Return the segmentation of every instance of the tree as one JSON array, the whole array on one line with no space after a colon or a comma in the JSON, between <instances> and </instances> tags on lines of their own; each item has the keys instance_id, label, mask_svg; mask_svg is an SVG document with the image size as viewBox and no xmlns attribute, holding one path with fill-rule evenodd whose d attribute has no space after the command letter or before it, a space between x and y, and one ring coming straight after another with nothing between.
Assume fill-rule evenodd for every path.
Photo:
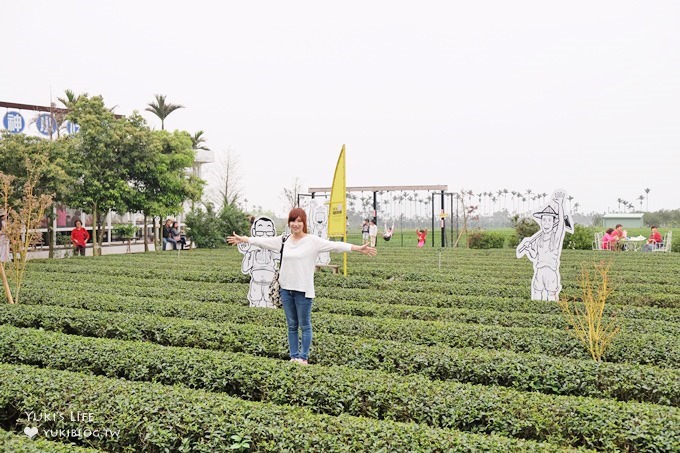
<instances>
[{"instance_id":1,"label":"tree","mask_svg":"<svg viewBox=\"0 0 680 453\"><path fill-rule=\"evenodd\" d=\"M649 192L652 190L649 188L645 188L644 191L646 195L646 211L649 211Z\"/></svg>"},{"instance_id":2,"label":"tree","mask_svg":"<svg viewBox=\"0 0 680 453\"><path fill-rule=\"evenodd\" d=\"M111 209L124 208L132 198L135 187L129 183L131 169L136 168L149 162L149 156L147 143L148 137L144 132L142 125L143 120L138 114L128 118L116 118L110 110L106 108L102 96L88 97L83 95L79 97L66 117L80 126L79 133L67 138L71 166L68 168L76 182L70 192L65 197L68 205L84 209L92 214L93 235L93 255L100 255L102 236L97 230L101 225L101 217Z\"/></svg>"},{"instance_id":3,"label":"tree","mask_svg":"<svg viewBox=\"0 0 680 453\"><path fill-rule=\"evenodd\" d=\"M46 194L38 195L34 190L41 178L43 160L39 159L27 159L25 164L27 171L26 181L22 187L20 200L13 196L15 176L0 172L0 194L4 217L2 226L3 236L0 240L8 242L4 246L8 247L12 254L12 259L8 265L12 277L13 291L9 283L5 270L5 263L0 261L0 273L8 303L19 303L21 289L25 274L29 248L40 240L41 234L37 231L43 218L46 210L52 201L50 196Z\"/></svg>"},{"instance_id":4,"label":"tree","mask_svg":"<svg viewBox=\"0 0 680 453\"><path fill-rule=\"evenodd\" d=\"M238 234L247 234L249 230L249 223L247 215L234 204L224 206L219 212L216 212L214 205L209 202L205 204L205 209L194 209L186 216L186 223L192 240L198 247L205 248L214 248L224 244L226 236L231 235L234 231Z\"/></svg>"},{"instance_id":5,"label":"tree","mask_svg":"<svg viewBox=\"0 0 680 453\"><path fill-rule=\"evenodd\" d=\"M157 116L161 121L161 129L164 130L164 122L167 117L174 111L181 108L184 108L184 106L177 104L166 103L166 95L156 94L155 97L155 101L147 104L148 106L145 110L150 112Z\"/></svg>"},{"instance_id":6,"label":"tree","mask_svg":"<svg viewBox=\"0 0 680 453\"><path fill-rule=\"evenodd\" d=\"M298 196L302 191L302 186L299 178L296 176L291 187L283 189L283 194L282 194L284 201L286 204L285 209L289 210L297 206L298 200Z\"/></svg>"},{"instance_id":7,"label":"tree","mask_svg":"<svg viewBox=\"0 0 680 453\"><path fill-rule=\"evenodd\" d=\"M145 250L148 251L148 245L146 227L148 217L152 217L155 231L157 216L163 217L181 211L183 203L188 200L195 201L200 199L204 184L196 175L187 173L186 169L191 167L195 159L195 152L192 146L192 137L186 131L175 131L171 133L163 130L159 131L149 131L141 117L137 116L136 120L139 124L140 131L145 131L149 140L144 142L145 138L140 138L139 144L144 148L145 158L133 163L129 169L128 177L129 185L135 189L123 198L123 203L128 211L144 213L144 236Z\"/></svg>"},{"instance_id":8,"label":"tree","mask_svg":"<svg viewBox=\"0 0 680 453\"><path fill-rule=\"evenodd\" d=\"M32 191L38 196L44 194L49 195L57 202L62 202L66 194L75 182L68 172L71 163L68 157L66 143L63 139L52 141L20 134L2 133L0 140L0 171L15 177L12 184L11 204L20 201L23 188L28 180L28 161L40 167L39 179ZM49 252L49 256L53 258L54 248L54 238L52 222L48 222Z\"/></svg>"},{"instance_id":9,"label":"tree","mask_svg":"<svg viewBox=\"0 0 680 453\"><path fill-rule=\"evenodd\" d=\"M462 207L463 223L463 227L460 231L453 245L453 249L457 247L460 240L464 234L467 239L468 230L468 220L475 217L478 206L470 205L466 205L464 199L466 194L472 197L472 192L466 192L465 189L461 189L459 198ZM480 199L481 202L481 196Z\"/></svg>"},{"instance_id":10,"label":"tree","mask_svg":"<svg viewBox=\"0 0 680 453\"><path fill-rule=\"evenodd\" d=\"M238 203L242 195L240 183L241 179L240 170L240 163L239 156L228 149L225 155L221 155L218 159L219 167L218 179L220 183L219 196L219 205L222 207Z\"/></svg>"},{"instance_id":11,"label":"tree","mask_svg":"<svg viewBox=\"0 0 680 453\"><path fill-rule=\"evenodd\" d=\"M192 145L192 149L196 151L202 151L200 150L208 151L211 149L205 145L205 138L203 135L204 131L200 130L191 136ZM193 166L193 171L195 176L200 178L200 170L202 163L194 161Z\"/></svg>"}]
</instances>

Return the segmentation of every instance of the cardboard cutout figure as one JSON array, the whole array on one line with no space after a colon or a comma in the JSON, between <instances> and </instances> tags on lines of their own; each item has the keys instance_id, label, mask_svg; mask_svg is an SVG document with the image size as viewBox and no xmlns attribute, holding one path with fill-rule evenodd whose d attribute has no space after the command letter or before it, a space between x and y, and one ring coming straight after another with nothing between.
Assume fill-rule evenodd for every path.
<instances>
[{"instance_id":1,"label":"cardboard cutout figure","mask_svg":"<svg viewBox=\"0 0 680 453\"><path fill-rule=\"evenodd\" d=\"M553 193L551 202L541 210L533 213L533 218L540 226L539 231L530 237L524 238L516 248L516 257L521 258L526 255L533 264L534 272L531 287L531 300L538 300L557 301L561 290L560 271L560 259L565 232L573 233L573 222L570 213L565 213L564 202L566 195L564 190L558 189Z\"/></svg>"},{"instance_id":2,"label":"cardboard cutout figure","mask_svg":"<svg viewBox=\"0 0 680 453\"><path fill-rule=\"evenodd\" d=\"M251 307L275 308L268 295L268 289L273 279L276 264L280 259L280 252L267 250L247 243L238 243L238 249L244 256L242 263L242 273L251 275L248 297ZM251 227L251 237L261 237L265 236L270 237L276 236L276 229L274 223L270 218L261 216L255 219Z\"/></svg>"},{"instance_id":3,"label":"cardboard cutout figure","mask_svg":"<svg viewBox=\"0 0 680 453\"><path fill-rule=\"evenodd\" d=\"M307 214L308 222L308 233L328 240L328 219L329 213L327 203L320 199L310 199L308 204L304 208ZM324 252L317 255L316 264L321 265L326 265L330 263L331 259L329 252Z\"/></svg>"}]
</instances>

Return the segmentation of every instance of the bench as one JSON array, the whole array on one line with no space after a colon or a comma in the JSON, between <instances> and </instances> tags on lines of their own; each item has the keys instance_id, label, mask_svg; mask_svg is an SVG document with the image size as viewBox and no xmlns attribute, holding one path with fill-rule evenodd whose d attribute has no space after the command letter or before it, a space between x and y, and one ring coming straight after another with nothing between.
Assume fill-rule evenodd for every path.
<instances>
[{"instance_id":1,"label":"bench","mask_svg":"<svg viewBox=\"0 0 680 453\"><path fill-rule=\"evenodd\" d=\"M193 247L193 242L190 237L186 236L183 235L185 239L185 244L183 249L181 247L179 243L177 245L178 249L174 249L172 243L168 242L164 239L162 240L161 249L164 251L168 250L191 250Z\"/></svg>"},{"instance_id":2,"label":"bench","mask_svg":"<svg viewBox=\"0 0 680 453\"><path fill-rule=\"evenodd\" d=\"M338 265L332 265L330 264L326 265L322 265L318 264L315 266L315 270L319 270L324 269L326 268L331 270L333 274L339 274L339 270L340 266Z\"/></svg>"}]
</instances>

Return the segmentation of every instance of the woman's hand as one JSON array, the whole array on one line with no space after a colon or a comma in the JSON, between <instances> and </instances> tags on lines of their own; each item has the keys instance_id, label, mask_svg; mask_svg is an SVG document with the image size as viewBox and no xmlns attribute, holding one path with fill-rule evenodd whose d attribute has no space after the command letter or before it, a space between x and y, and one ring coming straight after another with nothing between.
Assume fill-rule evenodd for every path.
<instances>
[{"instance_id":1,"label":"woman's hand","mask_svg":"<svg viewBox=\"0 0 680 453\"><path fill-rule=\"evenodd\" d=\"M231 245L236 245L240 243L248 243L248 237L246 236L240 236L233 232L232 235L227 237L227 242Z\"/></svg>"},{"instance_id":2,"label":"woman's hand","mask_svg":"<svg viewBox=\"0 0 680 453\"><path fill-rule=\"evenodd\" d=\"M375 247L371 247L369 244L365 244L361 246L358 246L354 245L352 251L357 251L363 254L370 256L374 256L377 254L377 250Z\"/></svg>"}]
</instances>

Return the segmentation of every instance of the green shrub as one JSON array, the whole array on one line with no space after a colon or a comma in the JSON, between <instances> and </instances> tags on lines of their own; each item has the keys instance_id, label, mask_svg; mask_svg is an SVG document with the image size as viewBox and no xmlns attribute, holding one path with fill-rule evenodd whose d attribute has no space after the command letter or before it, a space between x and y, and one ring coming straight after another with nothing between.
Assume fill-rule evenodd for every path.
<instances>
[{"instance_id":1,"label":"green shrub","mask_svg":"<svg viewBox=\"0 0 680 453\"><path fill-rule=\"evenodd\" d=\"M563 245L563 248L567 249L584 250L592 250L594 234L598 229L594 227L588 227L578 224L576 224L574 228L574 234L566 233Z\"/></svg>"},{"instance_id":2,"label":"green shrub","mask_svg":"<svg viewBox=\"0 0 680 453\"><path fill-rule=\"evenodd\" d=\"M109 436L72 437L67 440L108 451L195 452L221 452L230 450L234 435L250 438L250 446L256 451L443 451L452 452L475 451L565 451L564 446L510 438L497 435L482 435L412 423L403 423L345 415L333 416L316 414L307 409L241 400L221 394L156 383L142 383L87 375L79 373L0 364L0 418L8 429L21 430L30 423L21 415L31 411L66 415L62 421L58 416L40 422L39 430L110 430L113 434ZM659 433L636 429L637 439L629 437L614 440L611 435L620 431L618 426L608 432L605 438L590 432L584 433L583 438L596 438L595 442L609 449L644 450L655 444L663 445L671 430L665 426L670 423L660 417L653 423ZM484 407L477 407L468 419L459 420L459 424L474 424L486 420ZM72 421L67 414L80 410L93 414L92 422ZM653 405L648 408L638 419L647 420L654 411ZM429 408L425 404L419 411L425 417Z\"/></svg>"},{"instance_id":3,"label":"green shrub","mask_svg":"<svg viewBox=\"0 0 680 453\"><path fill-rule=\"evenodd\" d=\"M411 397L420 396L423 379L432 379L426 386L442 393L455 393L462 383L508 387L516 390L538 392L549 395L584 396L680 406L680 372L649 366L604 363L508 352L466 348L448 349L417 348L395 350L380 359L381 352L376 347L363 350L365 362L383 363L372 370L346 366L322 356L316 361L319 366L301 371L277 359L247 354L189 348L167 347L149 343L96 338L76 337L60 333L0 325L0 362L91 373L134 380L178 384L283 404L309 405L317 412L336 414L341 412L370 417L370 402L363 403L360 407L344 408L340 401L350 401L355 398L347 393L357 389L347 381L361 381L364 388L373 385L378 389L389 385L410 388ZM392 417L398 421L416 421L420 414L410 414L407 407L397 409L402 402L397 399L390 401L383 395L382 400L400 414ZM316 381L313 389L295 384L303 375ZM333 395L338 401L320 401L318 395ZM258 393L264 388L278 391L265 394ZM432 419L428 424L438 427L438 421ZM478 394L485 394L489 389L480 388ZM317 396L304 395L312 390Z\"/></svg>"},{"instance_id":4,"label":"green shrub","mask_svg":"<svg viewBox=\"0 0 680 453\"><path fill-rule=\"evenodd\" d=\"M137 226L133 224L115 224L113 227L113 232L115 236L119 238L124 239L134 238L138 230Z\"/></svg>"},{"instance_id":5,"label":"green shrub","mask_svg":"<svg viewBox=\"0 0 680 453\"><path fill-rule=\"evenodd\" d=\"M539 230L539 224L532 219L525 217L520 217L519 215L515 215L510 219L516 233L508 239L508 245L511 249L517 247L523 238L532 236L534 234Z\"/></svg>"},{"instance_id":6,"label":"green shrub","mask_svg":"<svg viewBox=\"0 0 680 453\"><path fill-rule=\"evenodd\" d=\"M101 312L52 306L0 305L0 323L23 327L40 328L85 336L109 337L127 340L148 340L165 345L197 347L257 353L268 350L277 357L285 356L285 319L281 313L271 310L244 310L218 322L201 321L144 314L123 312ZM357 348L347 345L338 352L339 345L348 341L375 342L382 348L450 347L455 348L469 347L577 358L584 358L589 356L568 332L556 329L535 328L508 328L493 326L455 323L419 322L387 319L379 320L317 314L315 318L315 351L322 351L329 346L340 356L327 358L336 363L348 363L347 350ZM624 333L606 354L605 361L645 365L650 364L665 368L677 368L680 361L680 339L659 334L642 334Z\"/></svg>"},{"instance_id":7,"label":"green shrub","mask_svg":"<svg viewBox=\"0 0 680 453\"><path fill-rule=\"evenodd\" d=\"M186 223L188 231L188 235L198 248L215 248L219 246L225 245L225 238L233 232L240 234L248 234L249 223L246 214L236 206L230 204L225 206L218 212L211 203L207 203L204 210L197 208L191 211L186 218Z\"/></svg>"},{"instance_id":8,"label":"green shrub","mask_svg":"<svg viewBox=\"0 0 680 453\"><path fill-rule=\"evenodd\" d=\"M476 230L468 235L468 247L472 249L482 249L503 248L505 240L505 236L502 234L497 232L493 232Z\"/></svg>"}]
</instances>

